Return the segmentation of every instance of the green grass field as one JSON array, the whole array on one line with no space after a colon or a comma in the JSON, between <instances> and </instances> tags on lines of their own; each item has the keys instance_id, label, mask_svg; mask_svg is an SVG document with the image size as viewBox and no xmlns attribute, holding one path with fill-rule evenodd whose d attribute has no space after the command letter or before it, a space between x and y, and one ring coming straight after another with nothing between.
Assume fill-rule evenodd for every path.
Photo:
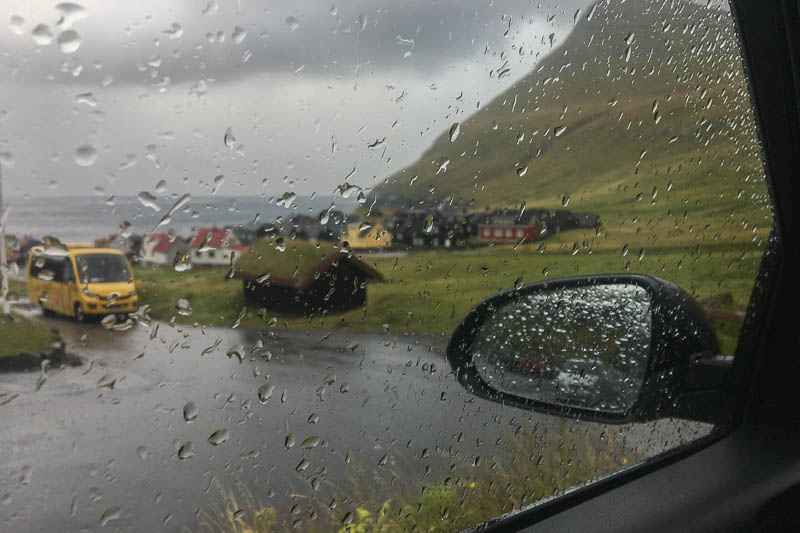
<instances>
[{"instance_id":1,"label":"green grass field","mask_svg":"<svg viewBox=\"0 0 800 533\"><path fill-rule=\"evenodd\" d=\"M0 316L0 357L12 357L24 352L38 352L48 350L57 338L50 328L40 321L24 317L13 312L10 319Z\"/></svg>"},{"instance_id":2,"label":"green grass field","mask_svg":"<svg viewBox=\"0 0 800 533\"><path fill-rule=\"evenodd\" d=\"M473 305L499 291L519 284L572 275L618 273L646 273L674 282L698 299L725 293L732 295L731 311L746 309L760 259L766 231L763 227L746 242L729 237L717 240L700 232L665 239L673 246L646 246L645 242L627 239L637 232L601 230L599 237L594 230L564 232L544 240L519 246L499 245L452 251L431 250L412 252L400 257L365 253L359 256L382 273L386 281L369 283L366 307L340 314L307 317L287 316L269 312L259 314L257 308L244 308L242 281L227 278L228 269L204 269L176 272L168 268L135 268L136 278L142 282L140 293L141 303L150 305L152 318L168 320L175 316L179 322L231 327L237 320L242 327L300 329L409 332L448 336ZM718 332L725 351L732 354L738 334L738 324L719 322ZM190 316L179 315L174 305L180 298L188 299L193 310ZM292 262L290 242L286 263Z\"/></svg>"}]
</instances>

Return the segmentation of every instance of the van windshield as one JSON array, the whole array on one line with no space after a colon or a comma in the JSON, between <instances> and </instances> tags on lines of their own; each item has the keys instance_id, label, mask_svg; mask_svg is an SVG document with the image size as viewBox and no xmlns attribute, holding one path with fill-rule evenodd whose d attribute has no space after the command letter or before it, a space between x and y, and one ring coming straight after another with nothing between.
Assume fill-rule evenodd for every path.
<instances>
[{"instance_id":1,"label":"van windshield","mask_svg":"<svg viewBox=\"0 0 800 533\"><path fill-rule=\"evenodd\" d=\"M127 264L123 257L115 254L81 254L76 257L76 261L78 268L79 277L81 283L95 283L118 282L131 281L131 276Z\"/></svg>"}]
</instances>

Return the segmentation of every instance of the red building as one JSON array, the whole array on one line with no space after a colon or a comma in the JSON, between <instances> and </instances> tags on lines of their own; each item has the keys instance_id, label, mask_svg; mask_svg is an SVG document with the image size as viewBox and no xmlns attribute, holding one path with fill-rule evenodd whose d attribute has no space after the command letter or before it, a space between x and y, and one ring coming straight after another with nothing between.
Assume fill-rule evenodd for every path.
<instances>
[{"instance_id":1,"label":"red building","mask_svg":"<svg viewBox=\"0 0 800 533\"><path fill-rule=\"evenodd\" d=\"M480 219L478 226L478 240L486 242L490 241L516 243L523 240L530 241L538 238L540 230L539 218L536 212L524 212L521 217L518 213L512 213L504 211L490 213Z\"/></svg>"}]
</instances>

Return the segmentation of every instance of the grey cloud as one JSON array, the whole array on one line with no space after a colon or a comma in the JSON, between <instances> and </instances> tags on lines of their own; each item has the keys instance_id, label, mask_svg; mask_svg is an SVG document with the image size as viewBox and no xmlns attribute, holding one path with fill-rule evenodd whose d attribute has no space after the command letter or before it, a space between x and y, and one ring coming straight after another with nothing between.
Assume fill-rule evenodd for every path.
<instances>
[{"instance_id":1,"label":"grey cloud","mask_svg":"<svg viewBox=\"0 0 800 533\"><path fill-rule=\"evenodd\" d=\"M492 51L505 46L508 40L517 40L533 18L558 32L569 26L576 6L586 6L587 0L571 0L552 7L538 7L525 0L468 1L458 0L411 0L404 2L360 0L344 3L331 15L329 5L316 1L287 3L265 9L259 2L225 3L212 15L202 14L205 3L185 3L174 9L172 2L136 2L138 10L119 10L119 4L106 2L87 3L88 18L75 22L73 29L82 37L81 47L73 54L63 54L55 40L49 45L37 47L30 33L35 24L48 23L57 37L54 11L42 11L26 20L23 36L8 32L0 36L10 79L28 83L45 81L97 85L110 76L114 83L154 86L208 79L223 81L260 72L289 73L300 69L299 76L352 76L358 66L364 71L413 70L427 73L442 69L457 61L483 54L487 44ZM243 41L235 43L232 35L238 26L246 31ZM293 32L286 21L290 16L300 24ZM225 35L222 43L216 34ZM406 51L413 54L404 60Z\"/></svg>"}]
</instances>

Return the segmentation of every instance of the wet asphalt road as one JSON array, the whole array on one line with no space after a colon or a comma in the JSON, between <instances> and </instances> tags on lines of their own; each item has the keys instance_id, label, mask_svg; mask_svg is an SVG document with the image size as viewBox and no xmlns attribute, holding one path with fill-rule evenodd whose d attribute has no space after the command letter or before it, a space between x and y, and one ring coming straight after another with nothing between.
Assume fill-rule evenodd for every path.
<instances>
[{"instance_id":1,"label":"wet asphalt road","mask_svg":"<svg viewBox=\"0 0 800 533\"><path fill-rule=\"evenodd\" d=\"M537 424L544 435L559 423L551 417L504 407L470 396L454 381L441 351L447 339L400 335L238 330L157 324L120 331L107 331L99 324L79 324L61 317L45 319L61 332L70 352L82 354L83 366L49 370L39 390L40 371L0 375L0 414L4 423L0 439L0 530L19 531L180 531L185 527L198 530L197 509L207 510L223 501L220 489L236 489L238 479L261 500L283 510L296 503L325 505L355 478L389 470L416 492L422 482L446 478L451 464L462 464L475 455L488 452L476 442L491 443L520 423ZM695 428L641 426L615 429L624 435L631 452L649 454L675 441L693 437ZM118 517L101 526L103 512L119 506ZM602 427L590 424L586 434L599 435ZM237 346L243 361L225 354ZM341 501L341 514L353 504ZM208 438L217 431L216 446ZM433 453L422 459L425 447ZM286 449L287 438L296 445Z\"/></svg>"}]
</instances>

